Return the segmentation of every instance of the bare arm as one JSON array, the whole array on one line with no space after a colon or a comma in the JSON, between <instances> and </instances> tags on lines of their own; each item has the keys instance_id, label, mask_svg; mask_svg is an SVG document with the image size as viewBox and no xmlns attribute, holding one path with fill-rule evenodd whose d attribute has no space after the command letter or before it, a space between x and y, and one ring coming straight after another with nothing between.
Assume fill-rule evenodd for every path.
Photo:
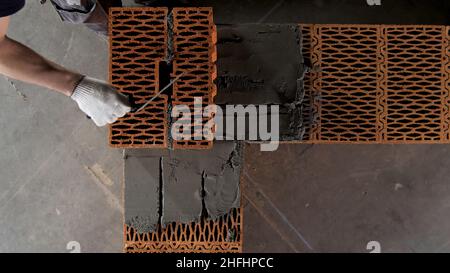
<instances>
[{"instance_id":1,"label":"bare arm","mask_svg":"<svg viewBox=\"0 0 450 273\"><path fill-rule=\"evenodd\" d=\"M46 59L24 45L7 37L6 35L9 22L9 18L0 18L0 74L19 80L51 89L71 97L78 105L83 112L90 116L97 126L103 126L109 123L115 122L118 118L122 117L131 110L128 100L126 97L118 93L114 87L104 82L72 72Z\"/></svg>"},{"instance_id":2,"label":"bare arm","mask_svg":"<svg viewBox=\"0 0 450 273\"><path fill-rule=\"evenodd\" d=\"M11 78L48 88L57 91L71 97L73 91L77 84L81 80L82 75L70 71L46 59L31 49L20 43L11 39L6 36L7 30L9 23L9 17L0 18L0 73Z\"/></svg>"}]
</instances>

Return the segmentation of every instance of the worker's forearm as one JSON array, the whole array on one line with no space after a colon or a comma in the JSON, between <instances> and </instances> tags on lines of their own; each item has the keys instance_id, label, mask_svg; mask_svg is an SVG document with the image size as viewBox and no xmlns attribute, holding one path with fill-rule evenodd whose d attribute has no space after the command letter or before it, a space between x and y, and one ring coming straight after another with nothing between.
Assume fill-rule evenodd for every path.
<instances>
[{"instance_id":1,"label":"worker's forearm","mask_svg":"<svg viewBox=\"0 0 450 273\"><path fill-rule=\"evenodd\" d=\"M48 88L59 92L69 96L71 95L77 83L81 80L82 76L81 75L67 70L56 64L47 60L29 48L16 41L15 41L6 37L0 41L0 73L14 79Z\"/></svg>"}]
</instances>

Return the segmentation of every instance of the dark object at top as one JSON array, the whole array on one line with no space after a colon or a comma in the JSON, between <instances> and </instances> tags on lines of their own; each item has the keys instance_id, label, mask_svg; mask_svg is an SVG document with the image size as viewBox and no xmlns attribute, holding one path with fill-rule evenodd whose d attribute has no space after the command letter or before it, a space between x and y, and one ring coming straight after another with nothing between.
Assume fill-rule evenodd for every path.
<instances>
[{"instance_id":1,"label":"dark object at top","mask_svg":"<svg viewBox=\"0 0 450 273\"><path fill-rule=\"evenodd\" d=\"M17 12L24 7L25 3L25 0L0 0L0 17L5 17L13 14Z\"/></svg>"}]
</instances>

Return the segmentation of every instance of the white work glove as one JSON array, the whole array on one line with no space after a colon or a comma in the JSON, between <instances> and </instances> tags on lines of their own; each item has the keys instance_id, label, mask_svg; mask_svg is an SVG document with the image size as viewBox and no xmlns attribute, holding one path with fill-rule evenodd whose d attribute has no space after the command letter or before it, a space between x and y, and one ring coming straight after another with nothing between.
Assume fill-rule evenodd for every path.
<instances>
[{"instance_id":1,"label":"white work glove","mask_svg":"<svg viewBox=\"0 0 450 273\"><path fill-rule=\"evenodd\" d=\"M92 119L97 126L101 127L115 122L118 118L122 117L131 111L130 105L127 97L117 92L115 88L106 83L89 77L84 77L75 89L71 97L75 101L76 101L80 109Z\"/></svg>"}]
</instances>

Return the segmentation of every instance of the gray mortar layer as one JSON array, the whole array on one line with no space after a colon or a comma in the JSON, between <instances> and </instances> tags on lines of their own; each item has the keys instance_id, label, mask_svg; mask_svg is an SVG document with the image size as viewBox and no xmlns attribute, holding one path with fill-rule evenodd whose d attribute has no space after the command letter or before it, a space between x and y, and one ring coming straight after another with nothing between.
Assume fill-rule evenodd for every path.
<instances>
[{"instance_id":1,"label":"gray mortar layer","mask_svg":"<svg viewBox=\"0 0 450 273\"><path fill-rule=\"evenodd\" d=\"M168 64L172 63L172 62L174 58L174 40L173 26L174 28L173 21L173 13L174 12L170 11L167 17L167 30L168 34L167 41L167 54L165 60Z\"/></svg>"},{"instance_id":2,"label":"gray mortar layer","mask_svg":"<svg viewBox=\"0 0 450 273\"><path fill-rule=\"evenodd\" d=\"M140 232L147 232L154 231L159 221L164 225L173 222L189 223L197 221L202 217L202 212L207 211L207 218L214 219L228 213L232 209L240 206L240 175L242 163L242 146L236 142L216 142L211 150L203 151L181 150L172 151L164 150L152 150L142 149L125 151L125 158L126 187L125 194L125 217L126 223L135 228ZM150 182L148 177L153 177Z\"/></svg>"},{"instance_id":3,"label":"gray mortar layer","mask_svg":"<svg viewBox=\"0 0 450 273\"><path fill-rule=\"evenodd\" d=\"M222 149L221 154L224 156L229 155L228 159L224 162L224 157L216 157L216 167L206 169L204 180L204 188L205 194L204 199L207 213L210 218L215 219L228 213L231 208L236 208L240 206L240 174L243 161L242 158L243 148L240 142L235 142L234 147L222 145L218 147Z\"/></svg>"},{"instance_id":4,"label":"gray mortar layer","mask_svg":"<svg viewBox=\"0 0 450 273\"><path fill-rule=\"evenodd\" d=\"M142 232L154 231L158 223L165 225L171 222L179 222L186 223L199 220L205 211L208 217L214 219L227 213L240 205L240 173L242 162L241 145L234 142L215 142L213 149L206 151L178 150L127 150L125 157L125 215L126 223ZM281 140L301 139L303 130L302 125L301 106L304 95L303 78L306 71L301 53L301 38L297 25L249 24L236 26L220 26L218 30L219 39L218 44L218 93L216 104L221 105L230 104L279 105ZM169 30L169 50L166 62L172 59L173 53L170 48L171 35ZM171 21L169 16L168 24L170 30Z\"/></svg>"},{"instance_id":5,"label":"gray mortar layer","mask_svg":"<svg viewBox=\"0 0 450 273\"><path fill-rule=\"evenodd\" d=\"M160 203L159 197L160 187L160 157L126 157L125 159L125 196L129 197L125 199L126 215L126 224L131 226L142 232L149 232L155 229L159 221L159 212L158 214Z\"/></svg>"},{"instance_id":6,"label":"gray mortar layer","mask_svg":"<svg viewBox=\"0 0 450 273\"><path fill-rule=\"evenodd\" d=\"M243 24L241 25L234 25L218 26L218 54L219 58L217 62L218 70L218 78L216 82L218 89L218 94L216 98L216 104L221 105L280 105L280 140L301 140L304 132L302 117L302 104L304 96L303 79L307 70L301 51L301 33L297 25L289 24Z\"/></svg>"}]
</instances>

